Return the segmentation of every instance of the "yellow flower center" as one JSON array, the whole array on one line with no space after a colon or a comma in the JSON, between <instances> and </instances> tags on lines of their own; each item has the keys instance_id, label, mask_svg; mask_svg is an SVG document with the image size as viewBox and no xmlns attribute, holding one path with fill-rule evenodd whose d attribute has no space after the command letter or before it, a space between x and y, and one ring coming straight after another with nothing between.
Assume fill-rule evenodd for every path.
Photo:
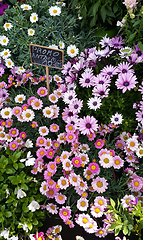
<instances>
[{"instance_id":1,"label":"yellow flower center","mask_svg":"<svg viewBox=\"0 0 143 240\"><path fill-rule=\"evenodd\" d=\"M59 197L59 200L63 200L63 196L59 195L58 199Z\"/></svg>"},{"instance_id":2,"label":"yellow flower center","mask_svg":"<svg viewBox=\"0 0 143 240\"><path fill-rule=\"evenodd\" d=\"M57 11L55 8L53 11L54 14L58 12Z\"/></svg>"},{"instance_id":3,"label":"yellow flower center","mask_svg":"<svg viewBox=\"0 0 143 240\"><path fill-rule=\"evenodd\" d=\"M97 185L100 189L103 185L103 183L99 181L98 180Z\"/></svg>"},{"instance_id":4,"label":"yellow flower center","mask_svg":"<svg viewBox=\"0 0 143 240\"><path fill-rule=\"evenodd\" d=\"M109 163L109 159L107 158L105 158L104 160L104 164L105 162L106 164Z\"/></svg>"},{"instance_id":5,"label":"yellow flower center","mask_svg":"<svg viewBox=\"0 0 143 240\"><path fill-rule=\"evenodd\" d=\"M134 147L135 145L134 141L133 143L132 141L130 144L131 147Z\"/></svg>"},{"instance_id":6,"label":"yellow flower center","mask_svg":"<svg viewBox=\"0 0 143 240\"><path fill-rule=\"evenodd\" d=\"M100 209L98 208L96 208L94 209L95 213L99 213L100 211Z\"/></svg>"},{"instance_id":7,"label":"yellow flower center","mask_svg":"<svg viewBox=\"0 0 143 240\"><path fill-rule=\"evenodd\" d=\"M98 202L99 205L103 205L103 200L100 199Z\"/></svg>"},{"instance_id":8,"label":"yellow flower center","mask_svg":"<svg viewBox=\"0 0 143 240\"><path fill-rule=\"evenodd\" d=\"M139 182L137 181L135 181L134 184L137 188L139 186Z\"/></svg>"},{"instance_id":9,"label":"yellow flower center","mask_svg":"<svg viewBox=\"0 0 143 240\"><path fill-rule=\"evenodd\" d=\"M30 113L26 113L26 117L29 118L31 117L31 114Z\"/></svg>"},{"instance_id":10,"label":"yellow flower center","mask_svg":"<svg viewBox=\"0 0 143 240\"><path fill-rule=\"evenodd\" d=\"M120 164L120 161L119 160L115 160L115 164L118 165Z\"/></svg>"},{"instance_id":11,"label":"yellow flower center","mask_svg":"<svg viewBox=\"0 0 143 240\"><path fill-rule=\"evenodd\" d=\"M10 114L9 111L6 111L5 114L7 116Z\"/></svg>"},{"instance_id":12,"label":"yellow flower center","mask_svg":"<svg viewBox=\"0 0 143 240\"><path fill-rule=\"evenodd\" d=\"M66 185L66 181L64 180L63 179L61 183L63 184L61 185Z\"/></svg>"},{"instance_id":13,"label":"yellow flower center","mask_svg":"<svg viewBox=\"0 0 143 240\"><path fill-rule=\"evenodd\" d=\"M86 204L83 200L80 204L83 208Z\"/></svg>"},{"instance_id":14,"label":"yellow flower center","mask_svg":"<svg viewBox=\"0 0 143 240\"><path fill-rule=\"evenodd\" d=\"M6 39L3 39L3 43L6 43Z\"/></svg>"},{"instance_id":15,"label":"yellow flower center","mask_svg":"<svg viewBox=\"0 0 143 240\"><path fill-rule=\"evenodd\" d=\"M82 221L82 222L86 224L88 221L88 219L87 218L83 218Z\"/></svg>"},{"instance_id":16,"label":"yellow flower center","mask_svg":"<svg viewBox=\"0 0 143 240\"><path fill-rule=\"evenodd\" d=\"M7 54L8 56L8 52L4 52L5 57Z\"/></svg>"},{"instance_id":17,"label":"yellow flower center","mask_svg":"<svg viewBox=\"0 0 143 240\"><path fill-rule=\"evenodd\" d=\"M73 54L76 52L74 51L76 50L72 49L69 51Z\"/></svg>"},{"instance_id":18,"label":"yellow flower center","mask_svg":"<svg viewBox=\"0 0 143 240\"><path fill-rule=\"evenodd\" d=\"M35 17L34 15L33 20L36 20L36 16Z\"/></svg>"}]
</instances>

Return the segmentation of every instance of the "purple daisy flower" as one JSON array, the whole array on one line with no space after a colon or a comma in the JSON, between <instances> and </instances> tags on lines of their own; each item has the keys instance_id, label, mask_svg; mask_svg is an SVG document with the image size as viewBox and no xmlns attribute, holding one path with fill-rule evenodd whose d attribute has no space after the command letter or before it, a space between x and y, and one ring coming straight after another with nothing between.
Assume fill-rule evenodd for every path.
<instances>
[{"instance_id":1,"label":"purple daisy flower","mask_svg":"<svg viewBox=\"0 0 143 240\"><path fill-rule=\"evenodd\" d=\"M130 90L134 88L136 85L136 83L139 83L135 80L137 79L136 76L131 73L123 73L125 74L120 74L119 73L118 78L115 83L115 84L117 87L117 89L122 89L122 92L124 93L127 91L125 90Z\"/></svg>"},{"instance_id":2,"label":"purple daisy flower","mask_svg":"<svg viewBox=\"0 0 143 240\"><path fill-rule=\"evenodd\" d=\"M132 52L134 52L139 56L137 57L142 57L143 60L143 53L139 47L138 48L138 43L135 47L134 51Z\"/></svg>"},{"instance_id":3,"label":"purple daisy flower","mask_svg":"<svg viewBox=\"0 0 143 240\"><path fill-rule=\"evenodd\" d=\"M88 72L81 73L83 74L81 76L83 77L79 79L79 83L80 83L82 87L86 87L87 88L93 86L94 86L94 75L90 72L86 71Z\"/></svg>"},{"instance_id":4,"label":"purple daisy flower","mask_svg":"<svg viewBox=\"0 0 143 240\"><path fill-rule=\"evenodd\" d=\"M134 72L134 70L130 68L132 68L132 64L131 66L130 64L126 62L127 63L124 62L119 64L118 65L117 69L120 74L131 73L133 74Z\"/></svg>"},{"instance_id":5,"label":"purple daisy flower","mask_svg":"<svg viewBox=\"0 0 143 240\"><path fill-rule=\"evenodd\" d=\"M79 129L83 135L90 134L92 132L93 132L97 131L98 127L97 121L92 115L91 118L88 114L85 118L85 115L83 119L81 118L79 122Z\"/></svg>"},{"instance_id":6,"label":"purple daisy flower","mask_svg":"<svg viewBox=\"0 0 143 240\"><path fill-rule=\"evenodd\" d=\"M72 112L73 110L73 113L79 113L83 105L83 100L80 100L76 98L76 100L75 98L69 106L69 108Z\"/></svg>"},{"instance_id":7,"label":"purple daisy flower","mask_svg":"<svg viewBox=\"0 0 143 240\"><path fill-rule=\"evenodd\" d=\"M105 76L101 74L97 75L94 79L95 86L99 85L99 84L107 86L111 85L110 84L111 80Z\"/></svg>"},{"instance_id":8,"label":"purple daisy flower","mask_svg":"<svg viewBox=\"0 0 143 240\"><path fill-rule=\"evenodd\" d=\"M136 115L136 120L142 123L143 125L143 111L139 111L135 113Z\"/></svg>"},{"instance_id":9,"label":"purple daisy flower","mask_svg":"<svg viewBox=\"0 0 143 240\"><path fill-rule=\"evenodd\" d=\"M67 74L71 67L71 63L69 62L67 62L67 63L63 65L63 69L62 72L64 75L68 75Z\"/></svg>"},{"instance_id":10,"label":"purple daisy flower","mask_svg":"<svg viewBox=\"0 0 143 240\"><path fill-rule=\"evenodd\" d=\"M115 48L116 49L121 49L122 48L123 40L121 36L117 37L116 35L114 39L113 37L111 40L111 46Z\"/></svg>"},{"instance_id":11,"label":"purple daisy flower","mask_svg":"<svg viewBox=\"0 0 143 240\"><path fill-rule=\"evenodd\" d=\"M93 95L98 97L99 96L101 98L108 97L108 95L109 91L111 90L104 85L99 84L98 86L97 84L96 88L95 86L92 92Z\"/></svg>"},{"instance_id":12,"label":"purple daisy flower","mask_svg":"<svg viewBox=\"0 0 143 240\"><path fill-rule=\"evenodd\" d=\"M108 77L109 78L115 76L113 75L117 75L118 71L117 72L117 67L115 67L110 64L108 67L108 65L104 67L101 71L101 74Z\"/></svg>"}]
</instances>

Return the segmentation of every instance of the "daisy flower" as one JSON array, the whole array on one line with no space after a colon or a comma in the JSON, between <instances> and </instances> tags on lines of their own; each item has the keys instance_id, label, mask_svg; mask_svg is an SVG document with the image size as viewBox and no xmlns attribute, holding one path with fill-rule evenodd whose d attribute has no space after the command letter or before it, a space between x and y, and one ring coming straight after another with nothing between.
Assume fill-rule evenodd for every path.
<instances>
[{"instance_id":1,"label":"daisy flower","mask_svg":"<svg viewBox=\"0 0 143 240\"><path fill-rule=\"evenodd\" d=\"M55 201L59 204L62 204L62 206L65 202L67 198L66 196L61 193L57 193L55 197Z\"/></svg>"},{"instance_id":2,"label":"daisy flower","mask_svg":"<svg viewBox=\"0 0 143 240\"><path fill-rule=\"evenodd\" d=\"M95 236L99 237L100 238L104 238L108 233L108 231L103 228L99 228L96 232L95 230Z\"/></svg>"},{"instance_id":3,"label":"daisy flower","mask_svg":"<svg viewBox=\"0 0 143 240\"><path fill-rule=\"evenodd\" d=\"M97 121L92 115L91 117L87 115L86 118L84 115L83 119L81 118L78 124L79 124L79 129L83 135L90 134L92 132L97 131L98 128Z\"/></svg>"},{"instance_id":4,"label":"daisy flower","mask_svg":"<svg viewBox=\"0 0 143 240\"><path fill-rule=\"evenodd\" d=\"M15 137L17 137L19 134L19 130L16 128L11 128L9 131L10 136Z\"/></svg>"},{"instance_id":5,"label":"daisy flower","mask_svg":"<svg viewBox=\"0 0 143 240\"><path fill-rule=\"evenodd\" d=\"M8 49L4 49L1 53L0 51L0 56L4 59L9 58L11 55L11 51Z\"/></svg>"},{"instance_id":6,"label":"daisy flower","mask_svg":"<svg viewBox=\"0 0 143 240\"><path fill-rule=\"evenodd\" d=\"M74 173L71 173L69 177L70 184L74 186L78 186L80 180L80 176Z\"/></svg>"},{"instance_id":7,"label":"daisy flower","mask_svg":"<svg viewBox=\"0 0 143 240\"><path fill-rule=\"evenodd\" d=\"M129 206L130 201L135 201L135 197L132 195L126 195L121 199L121 203L124 208L128 208Z\"/></svg>"},{"instance_id":8,"label":"daisy flower","mask_svg":"<svg viewBox=\"0 0 143 240\"><path fill-rule=\"evenodd\" d=\"M60 41L59 44L60 49L64 49L65 47L65 43L62 41Z\"/></svg>"},{"instance_id":9,"label":"daisy flower","mask_svg":"<svg viewBox=\"0 0 143 240\"><path fill-rule=\"evenodd\" d=\"M103 197L105 196L97 196L94 200L94 205L98 206L96 205L98 205L103 209L105 209L107 206L107 202L106 198Z\"/></svg>"},{"instance_id":10,"label":"daisy flower","mask_svg":"<svg viewBox=\"0 0 143 240\"><path fill-rule=\"evenodd\" d=\"M123 119L121 114L117 113L116 114L111 116L110 120L113 124L118 125L123 123L121 122L125 119Z\"/></svg>"},{"instance_id":11,"label":"daisy flower","mask_svg":"<svg viewBox=\"0 0 143 240\"><path fill-rule=\"evenodd\" d=\"M27 10L31 10L32 8L30 5L26 4L22 4L20 7L24 10L22 11Z\"/></svg>"},{"instance_id":12,"label":"daisy flower","mask_svg":"<svg viewBox=\"0 0 143 240\"><path fill-rule=\"evenodd\" d=\"M48 148L50 149L47 149L47 153L46 154L47 158L52 159L54 156L55 152L52 148Z\"/></svg>"},{"instance_id":13,"label":"daisy flower","mask_svg":"<svg viewBox=\"0 0 143 240\"><path fill-rule=\"evenodd\" d=\"M96 140L96 142L94 144L97 149L101 149L104 145L104 141L101 139L100 139Z\"/></svg>"},{"instance_id":14,"label":"daisy flower","mask_svg":"<svg viewBox=\"0 0 143 240\"><path fill-rule=\"evenodd\" d=\"M7 107L3 108L0 112L0 113L2 117L2 118L7 119L11 118L12 116L12 109L10 107Z\"/></svg>"},{"instance_id":15,"label":"daisy flower","mask_svg":"<svg viewBox=\"0 0 143 240\"><path fill-rule=\"evenodd\" d=\"M52 106L48 107L45 107L42 112L43 112L44 117L48 118L52 118L54 114L54 110L50 107Z\"/></svg>"},{"instance_id":16,"label":"daisy flower","mask_svg":"<svg viewBox=\"0 0 143 240\"><path fill-rule=\"evenodd\" d=\"M42 108L43 107L43 103L42 100L36 98L32 101L31 105L34 110L38 110Z\"/></svg>"},{"instance_id":17,"label":"daisy flower","mask_svg":"<svg viewBox=\"0 0 143 240\"><path fill-rule=\"evenodd\" d=\"M77 218L75 219L76 223L82 227L87 228L85 227L89 227L89 226L92 221L91 216L90 218L89 214L86 214L82 213L84 214L79 214Z\"/></svg>"},{"instance_id":18,"label":"daisy flower","mask_svg":"<svg viewBox=\"0 0 143 240\"><path fill-rule=\"evenodd\" d=\"M56 163L51 161L52 162L49 162L47 166L47 170L55 174L55 173L57 170L57 168Z\"/></svg>"},{"instance_id":19,"label":"daisy flower","mask_svg":"<svg viewBox=\"0 0 143 240\"><path fill-rule=\"evenodd\" d=\"M77 95L75 91L73 90L72 90L65 92L63 95L63 101L68 104L72 102L74 100L75 100Z\"/></svg>"},{"instance_id":20,"label":"daisy flower","mask_svg":"<svg viewBox=\"0 0 143 240\"><path fill-rule=\"evenodd\" d=\"M135 80L137 79L136 76L131 73L127 72L128 73L120 74L119 73L118 78L115 83L115 84L117 87L117 89L122 89L123 94L124 93L128 90L130 90L136 87L136 84L139 83Z\"/></svg>"},{"instance_id":21,"label":"daisy flower","mask_svg":"<svg viewBox=\"0 0 143 240\"><path fill-rule=\"evenodd\" d=\"M37 22L38 20L38 15L36 13L32 13L30 17L30 21L33 23Z\"/></svg>"},{"instance_id":22,"label":"daisy flower","mask_svg":"<svg viewBox=\"0 0 143 240\"><path fill-rule=\"evenodd\" d=\"M47 181L43 181L41 184L41 185L40 189L39 189L42 195L46 195L47 189L48 191Z\"/></svg>"},{"instance_id":23,"label":"daisy flower","mask_svg":"<svg viewBox=\"0 0 143 240\"><path fill-rule=\"evenodd\" d=\"M102 193L105 192L108 187L107 188L108 185L107 180L103 177L104 178L100 178L99 175L95 180L94 178L91 184L95 192L96 190L98 193Z\"/></svg>"},{"instance_id":24,"label":"daisy flower","mask_svg":"<svg viewBox=\"0 0 143 240\"><path fill-rule=\"evenodd\" d=\"M59 128L59 126L58 125L53 123L53 124L50 125L50 131L53 132L58 132Z\"/></svg>"},{"instance_id":25,"label":"daisy flower","mask_svg":"<svg viewBox=\"0 0 143 240\"><path fill-rule=\"evenodd\" d=\"M48 211L52 214L57 214L58 212L58 208L55 204L51 203L50 203L46 205L46 210Z\"/></svg>"},{"instance_id":26,"label":"daisy flower","mask_svg":"<svg viewBox=\"0 0 143 240\"><path fill-rule=\"evenodd\" d=\"M132 70L132 65L128 64L130 63L124 62L123 63L119 63L117 69L120 74L123 74L128 72L133 74L134 72L133 68Z\"/></svg>"},{"instance_id":27,"label":"daisy flower","mask_svg":"<svg viewBox=\"0 0 143 240\"><path fill-rule=\"evenodd\" d=\"M28 30L28 34L29 36L33 36L35 34L35 30L31 28L29 29Z\"/></svg>"},{"instance_id":28,"label":"daisy flower","mask_svg":"<svg viewBox=\"0 0 143 240\"><path fill-rule=\"evenodd\" d=\"M6 22L3 27L4 27L4 28L6 31L11 29L13 26L11 23L8 23Z\"/></svg>"},{"instance_id":29,"label":"daisy flower","mask_svg":"<svg viewBox=\"0 0 143 240\"><path fill-rule=\"evenodd\" d=\"M35 116L35 113L30 109L28 109L22 112L22 116L24 121L28 122L33 120Z\"/></svg>"},{"instance_id":30,"label":"daisy flower","mask_svg":"<svg viewBox=\"0 0 143 240\"><path fill-rule=\"evenodd\" d=\"M108 94L110 90L111 89L107 88L107 86L99 84L93 88L92 93L94 96L99 97L102 99L102 98L107 97L108 97Z\"/></svg>"},{"instance_id":31,"label":"daisy flower","mask_svg":"<svg viewBox=\"0 0 143 240\"><path fill-rule=\"evenodd\" d=\"M59 102L58 101L58 97L54 94L53 93L49 95L49 101L53 103Z\"/></svg>"},{"instance_id":32,"label":"daisy flower","mask_svg":"<svg viewBox=\"0 0 143 240\"><path fill-rule=\"evenodd\" d=\"M20 94L16 96L14 100L15 100L16 103L23 103L23 102L26 98L26 96L22 94Z\"/></svg>"},{"instance_id":33,"label":"daisy flower","mask_svg":"<svg viewBox=\"0 0 143 240\"><path fill-rule=\"evenodd\" d=\"M100 165L104 168L111 168L113 165L113 157L109 154L104 154L100 156L100 160L99 161Z\"/></svg>"},{"instance_id":34,"label":"daisy flower","mask_svg":"<svg viewBox=\"0 0 143 240\"><path fill-rule=\"evenodd\" d=\"M9 41L9 39L5 36L0 36L0 44L4 46L8 46L7 45Z\"/></svg>"},{"instance_id":35,"label":"daisy flower","mask_svg":"<svg viewBox=\"0 0 143 240\"><path fill-rule=\"evenodd\" d=\"M72 158L72 163L75 167L79 168L81 165L82 161L80 157L76 157Z\"/></svg>"},{"instance_id":36,"label":"daisy flower","mask_svg":"<svg viewBox=\"0 0 143 240\"><path fill-rule=\"evenodd\" d=\"M45 148L41 148L41 146L36 152L36 154L38 158L46 156L46 152Z\"/></svg>"},{"instance_id":37,"label":"daisy flower","mask_svg":"<svg viewBox=\"0 0 143 240\"><path fill-rule=\"evenodd\" d=\"M89 99L88 98L87 104L89 108L94 110L95 112L99 107L100 109L101 104L102 106L101 99L98 97L93 97Z\"/></svg>"},{"instance_id":38,"label":"daisy flower","mask_svg":"<svg viewBox=\"0 0 143 240\"><path fill-rule=\"evenodd\" d=\"M61 159L61 161L63 161L69 158L70 154L68 151L63 151L60 157Z\"/></svg>"},{"instance_id":39,"label":"daisy flower","mask_svg":"<svg viewBox=\"0 0 143 240\"><path fill-rule=\"evenodd\" d=\"M94 163L90 163L88 166L89 171L91 171L91 173L97 173L99 170L99 165L98 164L93 162Z\"/></svg>"},{"instance_id":40,"label":"daisy flower","mask_svg":"<svg viewBox=\"0 0 143 240\"><path fill-rule=\"evenodd\" d=\"M119 169L124 166L124 160L122 159L118 156L114 156L113 159L113 165L114 169Z\"/></svg>"},{"instance_id":41,"label":"daisy flower","mask_svg":"<svg viewBox=\"0 0 143 240\"><path fill-rule=\"evenodd\" d=\"M49 12L50 16L59 16L61 13L61 8L57 6L52 6L49 8Z\"/></svg>"},{"instance_id":42,"label":"daisy flower","mask_svg":"<svg viewBox=\"0 0 143 240\"><path fill-rule=\"evenodd\" d=\"M136 155L140 158L142 158L143 156L143 146L138 146L138 148L136 150Z\"/></svg>"},{"instance_id":43,"label":"daisy flower","mask_svg":"<svg viewBox=\"0 0 143 240\"><path fill-rule=\"evenodd\" d=\"M79 79L79 81L80 85L84 88L85 86L87 88L93 86L94 84L94 77L93 73L86 71L87 72L83 72L81 76L82 78Z\"/></svg>"},{"instance_id":44,"label":"daisy flower","mask_svg":"<svg viewBox=\"0 0 143 240\"><path fill-rule=\"evenodd\" d=\"M33 121L31 125L29 125L33 128L37 128L38 126L37 122Z\"/></svg>"},{"instance_id":45,"label":"daisy flower","mask_svg":"<svg viewBox=\"0 0 143 240\"><path fill-rule=\"evenodd\" d=\"M61 207L63 208L59 209L59 215L64 221L68 220L71 216L71 211L70 206L65 206L67 207Z\"/></svg>"},{"instance_id":46,"label":"daisy flower","mask_svg":"<svg viewBox=\"0 0 143 240\"><path fill-rule=\"evenodd\" d=\"M66 159L62 162L63 169L66 171L71 171L73 167L73 165L71 161L72 160Z\"/></svg>"},{"instance_id":47,"label":"daisy flower","mask_svg":"<svg viewBox=\"0 0 143 240\"><path fill-rule=\"evenodd\" d=\"M13 68L14 67L14 63L10 58L6 58L5 61L5 65L6 63L7 68Z\"/></svg>"},{"instance_id":48,"label":"daisy flower","mask_svg":"<svg viewBox=\"0 0 143 240\"><path fill-rule=\"evenodd\" d=\"M83 105L83 100L74 99L72 100L74 101L70 102L69 107L71 110L72 111L74 112L72 113L77 113L75 114L79 113Z\"/></svg>"},{"instance_id":49,"label":"daisy flower","mask_svg":"<svg viewBox=\"0 0 143 240\"><path fill-rule=\"evenodd\" d=\"M73 143L75 140L76 139L76 135L74 133L70 132L66 134L66 141L69 143Z\"/></svg>"},{"instance_id":50,"label":"daisy flower","mask_svg":"<svg viewBox=\"0 0 143 240\"><path fill-rule=\"evenodd\" d=\"M136 178L132 180L131 183L130 183L133 190L134 191L140 191L143 186L143 179L142 181L139 177L138 179Z\"/></svg>"},{"instance_id":51,"label":"daisy flower","mask_svg":"<svg viewBox=\"0 0 143 240\"><path fill-rule=\"evenodd\" d=\"M69 187L69 183L68 179L62 176L58 179L58 182L57 182L61 190L62 189L67 189Z\"/></svg>"},{"instance_id":52,"label":"daisy flower","mask_svg":"<svg viewBox=\"0 0 143 240\"><path fill-rule=\"evenodd\" d=\"M78 52L79 54L79 50L78 47L77 49L75 45L71 45L67 47L67 52L68 56L70 56L72 58L76 56L77 56Z\"/></svg>"},{"instance_id":53,"label":"daisy flower","mask_svg":"<svg viewBox=\"0 0 143 240\"><path fill-rule=\"evenodd\" d=\"M84 238L80 236L76 236L76 240L86 240Z\"/></svg>"},{"instance_id":54,"label":"daisy flower","mask_svg":"<svg viewBox=\"0 0 143 240\"><path fill-rule=\"evenodd\" d=\"M82 198L82 196L77 202L77 208L81 211L87 211L88 205L88 200L86 198Z\"/></svg>"},{"instance_id":55,"label":"daisy flower","mask_svg":"<svg viewBox=\"0 0 143 240\"><path fill-rule=\"evenodd\" d=\"M108 67L108 65L101 70L101 74L108 77L109 78L115 76L113 75L117 75L117 68L113 66L110 64Z\"/></svg>"},{"instance_id":56,"label":"daisy flower","mask_svg":"<svg viewBox=\"0 0 143 240\"><path fill-rule=\"evenodd\" d=\"M13 151L15 151L18 147L18 143L15 141L13 141L9 143L9 148Z\"/></svg>"},{"instance_id":57,"label":"daisy flower","mask_svg":"<svg viewBox=\"0 0 143 240\"><path fill-rule=\"evenodd\" d=\"M57 193L55 189L54 188L52 189L48 189L48 192L47 190L46 194L48 198L53 198L51 199L55 198L55 197Z\"/></svg>"},{"instance_id":58,"label":"daisy flower","mask_svg":"<svg viewBox=\"0 0 143 240\"><path fill-rule=\"evenodd\" d=\"M102 217L102 216L104 212L103 213L103 208L98 205L92 205L90 209L92 216L94 216L96 218Z\"/></svg>"},{"instance_id":59,"label":"daisy flower","mask_svg":"<svg viewBox=\"0 0 143 240\"><path fill-rule=\"evenodd\" d=\"M127 138L126 144L127 142L127 147L131 149L132 151L136 151L137 147L138 149L139 143L136 137L132 136L134 137L132 137L128 139Z\"/></svg>"},{"instance_id":60,"label":"daisy flower","mask_svg":"<svg viewBox=\"0 0 143 240\"><path fill-rule=\"evenodd\" d=\"M36 146L41 146L39 147L44 146L45 146L46 142L46 139L43 137L38 137L36 140Z\"/></svg>"}]
</instances>

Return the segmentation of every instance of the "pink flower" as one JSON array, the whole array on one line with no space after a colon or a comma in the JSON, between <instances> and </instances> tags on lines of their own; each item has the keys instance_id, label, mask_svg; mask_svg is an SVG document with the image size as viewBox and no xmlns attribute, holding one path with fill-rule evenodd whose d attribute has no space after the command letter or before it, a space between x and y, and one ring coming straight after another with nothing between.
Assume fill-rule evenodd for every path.
<instances>
[{"instance_id":1,"label":"pink flower","mask_svg":"<svg viewBox=\"0 0 143 240\"><path fill-rule=\"evenodd\" d=\"M9 148L13 151L15 151L18 147L18 143L16 141L12 141L11 143L10 141Z\"/></svg>"},{"instance_id":2,"label":"pink flower","mask_svg":"<svg viewBox=\"0 0 143 240\"><path fill-rule=\"evenodd\" d=\"M11 128L9 131L9 135L12 137L17 137L19 134L19 130L16 128Z\"/></svg>"},{"instance_id":3,"label":"pink flower","mask_svg":"<svg viewBox=\"0 0 143 240\"><path fill-rule=\"evenodd\" d=\"M95 147L98 149L101 149L104 145L104 143L102 139L98 139L95 143Z\"/></svg>"},{"instance_id":4,"label":"pink flower","mask_svg":"<svg viewBox=\"0 0 143 240\"><path fill-rule=\"evenodd\" d=\"M73 165L78 168L81 166L82 161L80 157L74 157L72 160Z\"/></svg>"},{"instance_id":5,"label":"pink flower","mask_svg":"<svg viewBox=\"0 0 143 240\"><path fill-rule=\"evenodd\" d=\"M34 236L35 240L45 240L44 233L42 232L38 233L37 232Z\"/></svg>"},{"instance_id":6,"label":"pink flower","mask_svg":"<svg viewBox=\"0 0 143 240\"><path fill-rule=\"evenodd\" d=\"M91 172L93 173L97 173L99 169L99 165L96 163L90 163L88 167Z\"/></svg>"},{"instance_id":7,"label":"pink flower","mask_svg":"<svg viewBox=\"0 0 143 240\"><path fill-rule=\"evenodd\" d=\"M45 87L41 87L37 90L37 94L41 97L43 97L47 95L48 93L47 89Z\"/></svg>"},{"instance_id":8,"label":"pink flower","mask_svg":"<svg viewBox=\"0 0 143 240\"><path fill-rule=\"evenodd\" d=\"M39 148L36 152L36 154L38 158L46 156L46 152L47 153L45 149L46 148Z\"/></svg>"},{"instance_id":9,"label":"pink flower","mask_svg":"<svg viewBox=\"0 0 143 240\"><path fill-rule=\"evenodd\" d=\"M47 158L52 159L54 156L55 152L52 148L48 148L50 149L47 149L47 153L46 154Z\"/></svg>"},{"instance_id":10,"label":"pink flower","mask_svg":"<svg viewBox=\"0 0 143 240\"><path fill-rule=\"evenodd\" d=\"M71 210L69 206L65 207L62 207L59 211L59 216L65 221L67 221L71 216Z\"/></svg>"},{"instance_id":11,"label":"pink flower","mask_svg":"<svg viewBox=\"0 0 143 240\"><path fill-rule=\"evenodd\" d=\"M100 178L99 175L95 180L94 178L91 184L95 192L96 190L98 193L102 193L105 192L108 187L107 188L108 185L107 180L103 177L104 178Z\"/></svg>"},{"instance_id":12,"label":"pink flower","mask_svg":"<svg viewBox=\"0 0 143 240\"><path fill-rule=\"evenodd\" d=\"M20 138L25 139L27 136L25 132L22 132L19 134Z\"/></svg>"},{"instance_id":13,"label":"pink flower","mask_svg":"<svg viewBox=\"0 0 143 240\"><path fill-rule=\"evenodd\" d=\"M81 118L78 124L79 126L79 130L80 130L82 134L87 135L85 134L90 134L92 131L92 133L96 131L97 131L98 128L97 121L93 116L91 117L87 115L85 118L85 115L83 119Z\"/></svg>"},{"instance_id":14,"label":"pink flower","mask_svg":"<svg viewBox=\"0 0 143 240\"><path fill-rule=\"evenodd\" d=\"M58 132L59 128L59 126L58 125L53 123L53 124L50 125L50 131L53 132Z\"/></svg>"}]
</instances>

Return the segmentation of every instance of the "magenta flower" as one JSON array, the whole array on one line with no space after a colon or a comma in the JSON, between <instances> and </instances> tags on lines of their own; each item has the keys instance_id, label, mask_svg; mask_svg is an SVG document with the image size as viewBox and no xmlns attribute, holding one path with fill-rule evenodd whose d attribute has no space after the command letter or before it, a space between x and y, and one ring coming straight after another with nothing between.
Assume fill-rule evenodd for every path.
<instances>
[{"instance_id":1,"label":"magenta flower","mask_svg":"<svg viewBox=\"0 0 143 240\"><path fill-rule=\"evenodd\" d=\"M10 141L9 148L13 151L15 151L18 147L18 143L16 141L12 141L11 143Z\"/></svg>"},{"instance_id":2,"label":"magenta flower","mask_svg":"<svg viewBox=\"0 0 143 240\"><path fill-rule=\"evenodd\" d=\"M47 95L48 93L47 89L45 87L41 87L37 90L37 94L41 97L43 97Z\"/></svg>"},{"instance_id":3,"label":"magenta flower","mask_svg":"<svg viewBox=\"0 0 143 240\"><path fill-rule=\"evenodd\" d=\"M117 87L117 89L122 89L122 92L124 93L127 91L125 90L130 90L134 88L135 88L136 84L137 83L139 83L135 80L137 79L136 76L131 73L123 73L125 74L120 74L119 73L118 78L115 83L115 84Z\"/></svg>"},{"instance_id":4,"label":"magenta flower","mask_svg":"<svg viewBox=\"0 0 143 240\"><path fill-rule=\"evenodd\" d=\"M19 134L20 138L25 139L27 136L25 132L22 132Z\"/></svg>"},{"instance_id":5,"label":"magenta flower","mask_svg":"<svg viewBox=\"0 0 143 240\"><path fill-rule=\"evenodd\" d=\"M65 207L62 207L59 211L59 216L65 221L67 221L71 216L71 210L69 206Z\"/></svg>"},{"instance_id":6,"label":"magenta flower","mask_svg":"<svg viewBox=\"0 0 143 240\"><path fill-rule=\"evenodd\" d=\"M46 154L47 158L52 159L54 156L55 152L52 148L48 148L50 149L47 149L47 153Z\"/></svg>"},{"instance_id":7,"label":"magenta flower","mask_svg":"<svg viewBox=\"0 0 143 240\"><path fill-rule=\"evenodd\" d=\"M96 144L94 144L97 149L101 149L104 145L104 141L102 139L98 139L95 143Z\"/></svg>"},{"instance_id":8,"label":"magenta flower","mask_svg":"<svg viewBox=\"0 0 143 240\"><path fill-rule=\"evenodd\" d=\"M93 173L97 173L99 170L99 165L98 164L93 162L94 163L90 163L88 167L89 171L91 171Z\"/></svg>"},{"instance_id":9,"label":"magenta flower","mask_svg":"<svg viewBox=\"0 0 143 240\"><path fill-rule=\"evenodd\" d=\"M87 115L85 118L85 115L83 119L81 118L78 124L79 124L79 129L83 135L90 134L92 132L94 132L98 130L98 126L97 121L92 115L91 117Z\"/></svg>"},{"instance_id":10,"label":"magenta flower","mask_svg":"<svg viewBox=\"0 0 143 240\"><path fill-rule=\"evenodd\" d=\"M80 157L74 157L72 160L73 165L78 168L81 166L82 160Z\"/></svg>"}]
</instances>

